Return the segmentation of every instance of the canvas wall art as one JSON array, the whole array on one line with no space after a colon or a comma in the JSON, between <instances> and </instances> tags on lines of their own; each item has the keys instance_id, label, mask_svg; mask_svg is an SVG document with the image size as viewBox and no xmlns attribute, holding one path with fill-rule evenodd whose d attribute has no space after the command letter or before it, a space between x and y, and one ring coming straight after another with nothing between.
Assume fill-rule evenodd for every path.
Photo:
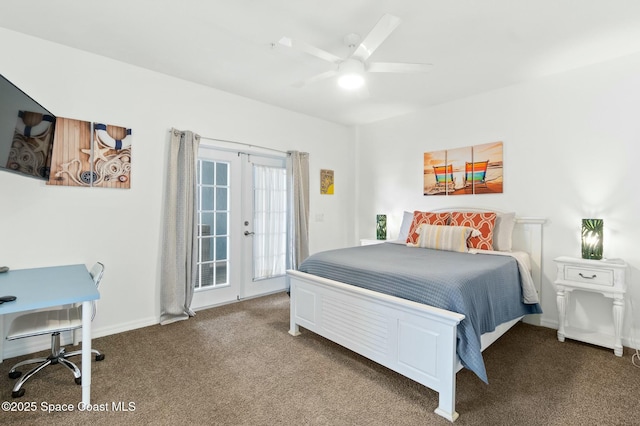
<instances>
[{"instance_id":1,"label":"canvas wall art","mask_svg":"<svg viewBox=\"0 0 640 426\"><path fill-rule=\"evenodd\" d=\"M131 152L132 132L129 128L58 117L55 132L55 136L49 185L84 186L112 188L130 188L131 176Z\"/></svg>"},{"instance_id":2,"label":"canvas wall art","mask_svg":"<svg viewBox=\"0 0 640 426\"><path fill-rule=\"evenodd\" d=\"M37 112L25 111L19 110L11 146L6 165L7 169L21 172L22 173L47 179L49 176L50 170L51 150L54 132L55 117Z\"/></svg>"},{"instance_id":3,"label":"canvas wall art","mask_svg":"<svg viewBox=\"0 0 640 426\"><path fill-rule=\"evenodd\" d=\"M334 194L334 171L332 170L321 169L320 176L320 193L330 195Z\"/></svg>"},{"instance_id":4,"label":"canvas wall art","mask_svg":"<svg viewBox=\"0 0 640 426\"><path fill-rule=\"evenodd\" d=\"M503 193L503 142L493 142L468 147L428 152L424 152L423 169L423 194L428 196L437 195L455 195L493 193Z\"/></svg>"}]
</instances>

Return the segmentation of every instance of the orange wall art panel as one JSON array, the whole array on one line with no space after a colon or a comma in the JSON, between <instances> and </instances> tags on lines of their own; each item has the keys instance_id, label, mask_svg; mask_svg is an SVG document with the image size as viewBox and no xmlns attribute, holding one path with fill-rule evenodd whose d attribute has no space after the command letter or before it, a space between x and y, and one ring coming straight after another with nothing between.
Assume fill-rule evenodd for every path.
<instances>
[{"instance_id":1,"label":"orange wall art panel","mask_svg":"<svg viewBox=\"0 0 640 426\"><path fill-rule=\"evenodd\" d=\"M451 195L497 193L503 193L503 142L494 142L474 146L429 152L424 153L423 182L423 195Z\"/></svg>"}]
</instances>

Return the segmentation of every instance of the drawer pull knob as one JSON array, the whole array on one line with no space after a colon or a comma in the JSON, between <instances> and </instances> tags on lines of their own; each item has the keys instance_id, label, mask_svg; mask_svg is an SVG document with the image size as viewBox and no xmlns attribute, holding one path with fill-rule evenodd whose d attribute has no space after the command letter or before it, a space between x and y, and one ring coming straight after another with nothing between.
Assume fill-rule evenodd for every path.
<instances>
[{"instance_id":1,"label":"drawer pull knob","mask_svg":"<svg viewBox=\"0 0 640 426\"><path fill-rule=\"evenodd\" d=\"M594 273L593 275L589 277L590 276L585 276L581 273L579 273L579 276L585 279L593 279L597 277L596 273L595 275Z\"/></svg>"}]
</instances>

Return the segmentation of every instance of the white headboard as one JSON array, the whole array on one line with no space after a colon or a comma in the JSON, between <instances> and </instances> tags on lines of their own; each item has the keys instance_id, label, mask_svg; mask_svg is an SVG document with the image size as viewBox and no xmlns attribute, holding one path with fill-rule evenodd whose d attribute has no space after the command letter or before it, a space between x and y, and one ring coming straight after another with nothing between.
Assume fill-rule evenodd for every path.
<instances>
[{"instance_id":1,"label":"white headboard","mask_svg":"<svg viewBox=\"0 0 640 426\"><path fill-rule=\"evenodd\" d=\"M539 295L541 294L542 268L542 234L543 224L547 221L543 218L527 217L516 217L516 221L513 232L512 240L513 246L513 250L524 251L529 253L531 261L532 275L533 280Z\"/></svg>"}]
</instances>

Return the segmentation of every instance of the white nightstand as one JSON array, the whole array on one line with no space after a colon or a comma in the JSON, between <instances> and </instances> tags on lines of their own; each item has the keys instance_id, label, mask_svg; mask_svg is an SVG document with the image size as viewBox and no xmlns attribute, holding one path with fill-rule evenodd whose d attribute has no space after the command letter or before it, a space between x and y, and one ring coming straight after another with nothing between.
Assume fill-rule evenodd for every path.
<instances>
[{"instance_id":1,"label":"white nightstand","mask_svg":"<svg viewBox=\"0 0 640 426\"><path fill-rule=\"evenodd\" d=\"M380 244L385 242L388 240L369 239L360 239L360 245L363 246L367 245Z\"/></svg>"},{"instance_id":2,"label":"white nightstand","mask_svg":"<svg viewBox=\"0 0 640 426\"><path fill-rule=\"evenodd\" d=\"M557 303L559 318L558 340L563 342L565 337L614 349L615 356L623 356L623 347L621 341L621 332L624 318L626 283L625 275L627 266L625 262L619 259L605 260L590 260L567 257L559 257L553 260L557 263L557 278L555 282L557 291ZM575 290L599 293L608 298L613 299L613 312L614 336L567 326L566 321L566 310L569 294Z\"/></svg>"}]
</instances>

